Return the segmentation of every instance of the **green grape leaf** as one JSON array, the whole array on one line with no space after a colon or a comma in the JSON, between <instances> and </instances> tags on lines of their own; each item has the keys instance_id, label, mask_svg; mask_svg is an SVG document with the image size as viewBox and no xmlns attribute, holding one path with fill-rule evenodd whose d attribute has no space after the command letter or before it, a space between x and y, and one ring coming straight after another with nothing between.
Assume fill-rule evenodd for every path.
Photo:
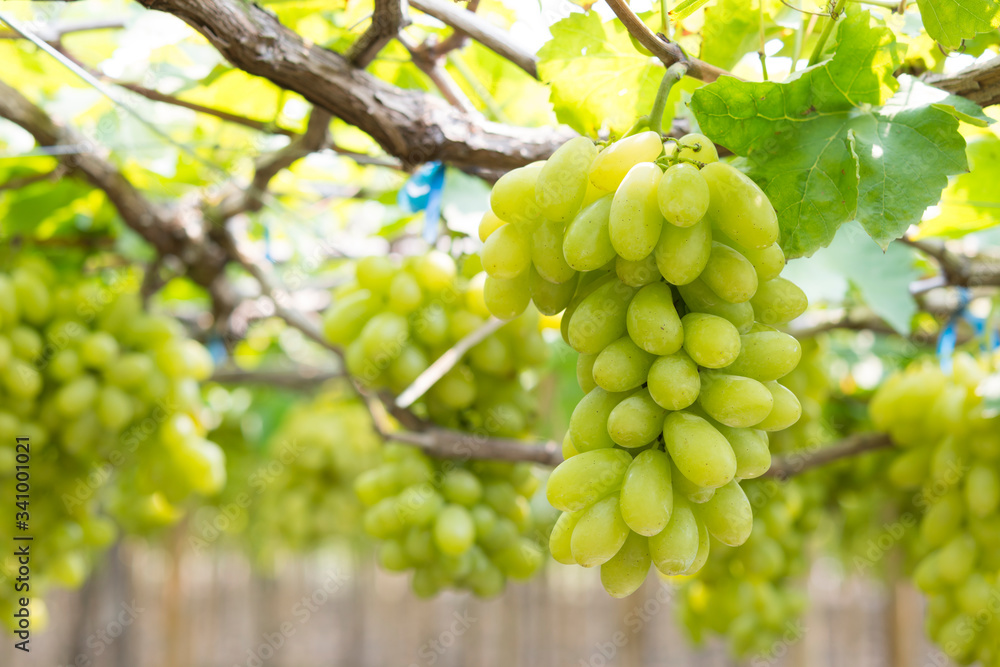
<instances>
[{"instance_id":1,"label":"green grape leaf","mask_svg":"<svg viewBox=\"0 0 1000 667\"><path fill-rule=\"evenodd\" d=\"M703 131L713 140L747 159L738 163L766 191L779 216L782 248L789 257L808 255L829 244L840 226L855 218L882 248L918 221L926 208L935 203L949 176L967 170L964 140L958 131L959 122L951 113L935 108L910 86L897 94L900 87L892 73L900 63L894 36L887 28L871 27L868 11L844 18L838 29L835 56L786 83L751 83L725 77L694 92L691 106ZM933 99L938 104L951 100Z\"/></svg>"},{"instance_id":2,"label":"green grape leaf","mask_svg":"<svg viewBox=\"0 0 1000 667\"><path fill-rule=\"evenodd\" d=\"M996 187L1000 179L1000 140L992 134L982 134L970 141L967 152L972 170L953 179L943 193L933 215L922 222L919 228L919 237L959 237L1000 224L1000 193Z\"/></svg>"},{"instance_id":3,"label":"green grape leaf","mask_svg":"<svg viewBox=\"0 0 1000 667\"><path fill-rule=\"evenodd\" d=\"M811 303L825 302L831 305L838 305L844 301L851 286L870 308L896 331L905 336L910 331L912 318L918 311L918 306L909 291L909 284L921 276L916 264L917 253L910 247L900 243L892 243L884 253L856 222L846 224L828 247L821 249L809 258L790 262L785 272L787 277L801 286L810 298Z\"/></svg>"},{"instance_id":4,"label":"green grape leaf","mask_svg":"<svg viewBox=\"0 0 1000 667\"><path fill-rule=\"evenodd\" d=\"M658 60L636 51L629 38L629 34L620 21L614 20L603 23L595 11L575 13L551 26L552 39L539 50L538 70L541 79L551 85L550 97L557 119L583 134L595 137L600 129L607 129L615 133L627 130L638 117L649 112L664 71ZM668 102L663 124L668 127L673 115L673 105ZM679 89L671 92L673 99L679 99Z\"/></svg>"},{"instance_id":5,"label":"green grape leaf","mask_svg":"<svg viewBox=\"0 0 1000 667\"><path fill-rule=\"evenodd\" d=\"M947 48L954 49L961 47L963 40L974 38L977 34L1000 28L1000 4L994 0L916 0L924 26L930 36Z\"/></svg>"},{"instance_id":6,"label":"green grape leaf","mask_svg":"<svg viewBox=\"0 0 1000 667\"><path fill-rule=\"evenodd\" d=\"M669 13L672 20L682 20L692 14L708 2L708 0L681 0Z\"/></svg>"},{"instance_id":7,"label":"green grape leaf","mask_svg":"<svg viewBox=\"0 0 1000 667\"><path fill-rule=\"evenodd\" d=\"M727 70L731 69L745 53L754 48L758 41L759 18L757 12L743 0L718 0L714 5L706 9L705 25L702 30L702 38L700 58L705 61Z\"/></svg>"}]
</instances>

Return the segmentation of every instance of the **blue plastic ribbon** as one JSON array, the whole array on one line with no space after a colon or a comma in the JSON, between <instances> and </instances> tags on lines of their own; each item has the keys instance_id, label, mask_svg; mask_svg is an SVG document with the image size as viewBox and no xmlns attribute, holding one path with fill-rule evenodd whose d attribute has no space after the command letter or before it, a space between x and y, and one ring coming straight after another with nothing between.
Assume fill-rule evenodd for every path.
<instances>
[{"instance_id":1,"label":"blue plastic ribbon","mask_svg":"<svg viewBox=\"0 0 1000 667\"><path fill-rule=\"evenodd\" d=\"M425 219L423 233L423 238L429 243L433 244L437 239L441 210L442 196L445 179L445 172L444 165L439 162L432 162L423 165L408 179L397 195L397 203L399 207L410 213L425 211Z\"/></svg>"},{"instance_id":2,"label":"blue plastic ribbon","mask_svg":"<svg viewBox=\"0 0 1000 667\"><path fill-rule=\"evenodd\" d=\"M971 300L971 293L968 288L962 287L958 289L959 301L959 306L952 314L939 336L937 344L937 353L941 369L947 374L951 374L953 367L952 359L957 341L957 326L959 321L966 319L975 329L977 325L973 321L975 317L968 312L968 306Z\"/></svg>"}]
</instances>

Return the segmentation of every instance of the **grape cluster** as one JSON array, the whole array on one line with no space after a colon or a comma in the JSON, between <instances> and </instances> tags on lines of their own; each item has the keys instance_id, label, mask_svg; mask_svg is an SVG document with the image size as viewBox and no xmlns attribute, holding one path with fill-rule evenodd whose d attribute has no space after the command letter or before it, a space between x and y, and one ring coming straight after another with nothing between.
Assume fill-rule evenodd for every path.
<instances>
[{"instance_id":1,"label":"grape cluster","mask_svg":"<svg viewBox=\"0 0 1000 667\"><path fill-rule=\"evenodd\" d=\"M744 543L752 528L752 511L738 481L761 475L770 465L767 434L795 423L802 409L794 394L776 381L796 366L801 352L797 340L771 327L796 318L807 307L805 294L780 275L786 259L777 243L778 219L765 194L741 172L718 160L715 146L702 135L688 135L665 149L658 133L643 131L599 150L586 137L569 140L546 161L514 170L496 182L482 226L485 303L496 317L511 318L533 303L545 315L562 312L562 337L579 353L578 376L586 395L573 413L564 450L567 460L555 470L548 483L549 502L565 512L553 530L551 548L557 561L602 567L602 581L611 595L626 596L642 583L651 562L667 575L697 572L709 556L709 535L726 545Z\"/></svg>"},{"instance_id":2,"label":"grape cluster","mask_svg":"<svg viewBox=\"0 0 1000 667\"><path fill-rule=\"evenodd\" d=\"M324 314L324 329L329 341L345 347L348 372L373 389L386 389L397 394L410 385L435 359L485 323L489 315L483 299L483 274L467 279L457 275L456 263L445 253L435 251L398 262L386 257L367 257L356 263L356 280L336 290L334 304ZM464 430L487 429L491 435L522 436L535 409L534 400L521 383L521 372L542 365L548 357L548 348L540 332L538 312L531 312L510 323L470 349L467 355L437 382L415 408L436 424Z\"/></svg>"},{"instance_id":3,"label":"grape cluster","mask_svg":"<svg viewBox=\"0 0 1000 667\"><path fill-rule=\"evenodd\" d=\"M131 530L145 530L173 522L181 513L180 503L193 494L209 495L218 491L226 481L223 450L204 437L203 410L198 382L212 373L212 360L203 346L185 337L182 327L174 319L145 313L136 291L138 281L122 273L114 280L83 276L77 271L60 272L43 257L25 255L10 272L0 274L0 485L11 499L18 481L16 437L30 440L30 499L22 508L29 532L45 530L45 538L32 546L32 591L36 598L52 583L74 588L86 579L95 553L113 542L118 531L114 519ZM9 620L14 587L4 586L0 598L0 613ZM2 562L2 575L16 577L16 561L9 557ZM10 544L14 521L0 525L0 539Z\"/></svg>"},{"instance_id":4,"label":"grape cluster","mask_svg":"<svg viewBox=\"0 0 1000 667\"><path fill-rule=\"evenodd\" d=\"M478 461L465 464L430 458L412 447L390 444L383 449L382 464L357 477L355 490L367 509L363 518L366 533L381 540L377 557L381 566L390 571L413 570L412 588L418 596L431 597L446 587L467 589L484 598L501 593L507 578L526 580L541 566L543 553L535 536L545 531L535 519L529 500L540 483L530 465Z\"/></svg>"},{"instance_id":5,"label":"grape cluster","mask_svg":"<svg viewBox=\"0 0 1000 667\"><path fill-rule=\"evenodd\" d=\"M281 424L269 440L267 462L263 467L264 471L274 469L278 474L264 478L266 485L252 530L262 556L266 559L269 551L282 547L303 551L316 548L333 537L349 535L360 529L361 508L352 488L358 475L378 464L381 441L372 426L369 413L361 401L342 383L334 383L309 402L293 407L283 418Z\"/></svg>"},{"instance_id":6,"label":"grape cluster","mask_svg":"<svg viewBox=\"0 0 1000 667\"><path fill-rule=\"evenodd\" d=\"M985 665L1000 664L1000 540L1000 416L982 402L982 385L992 371L995 375L999 359L959 354L953 360L953 373L947 374L934 362L917 362L886 380L870 403L870 414L877 428L887 431L901 450L888 469L889 480L900 489L917 489L913 504L922 514L911 548L917 560L913 574L915 583L928 597L927 632L952 660L965 665L978 660Z\"/></svg>"},{"instance_id":7,"label":"grape cluster","mask_svg":"<svg viewBox=\"0 0 1000 667\"><path fill-rule=\"evenodd\" d=\"M366 532L380 541L379 561L388 571L415 570L411 586L421 596L431 596L444 587L466 588L483 597L501 592L506 578L526 578L537 569L541 559L536 537L546 531L528 501L538 483L529 466L499 462L462 464L433 460L411 447L391 445L384 448L382 464L358 477L355 490L367 507L362 521ZM369 387L399 393L411 384L428 366L467 335L482 326L489 316L483 293L484 276L472 257L460 276L450 255L435 251L399 262L383 257L368 257L357 262L354 282L340 288L324 318L326 335L332 342L345 346L348 371ZM533 309L508 323L476 345L413 406L413 410L437 425L494 436L516 437L525 435L537 411L535 396L526 387L524 375L547 361L548 347L541 334L539 314Z\"/></svg>"}]
</instances>

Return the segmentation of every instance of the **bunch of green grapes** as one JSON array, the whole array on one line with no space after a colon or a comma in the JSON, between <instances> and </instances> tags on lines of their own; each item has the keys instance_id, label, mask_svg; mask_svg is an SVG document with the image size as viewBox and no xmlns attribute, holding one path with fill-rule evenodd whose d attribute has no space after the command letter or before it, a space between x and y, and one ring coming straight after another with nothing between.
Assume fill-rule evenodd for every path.
<instances>
[{"instance_id":1,"label":"bunch of green grapes","mask_svg":"<svg viewBox=\"0 0 1000 667\"><path fill-rule=\"evenodd\" d=\"M121 275L114 281L72 273L61 274L42 257L23 257L11 271L0 275L0 489L12 500L19 481L30 486L30 498L19 508L28 527L24 533L16 528L13 519L0 525L0 539L9 544L14 533L41 536L32 543L32 594L38 598L51 583L74 588L85 580L96 552L116 540L116 521L133 531L169 524L181 514L180 503L193 494L209 495L218 491L226 480L222 449L204 437L203 414L199 383L212 372L212 361L204 347L185 337L182 326L171 318L144 313L136 290L138 281ZM15 595L13 585L2 586L0 612L8 620ZM2 575L16 577L17 563L11 555L2 560ZM16 438L28 438L30 453L15 450ZM26 479L17 465L30 465L30 480Z\"/></svg>"},{"instance_id":2,"label":"bunch of green grapes","mask_svg":"<svg viewBox=\"0 0 1000 667\"><path fill-rule=\"evenodd\" d=\"M463 464L433 460L411 447L392 445L385 448L381 465L359 476L354 489L367 508L362 521L366 532L380 541L379 560L390 571L414 570L412 585L417 594L428 596L445 587L467 588L484 597L500 592L507 577L526 578L536 570L540 561L537 535L545 530L528 501L538 483L529 465L496 462ZM400 393L448 349L485 324L489 316L483 297L484 276L473 262L460 276L451 257L435 251L398 262L384 257L368 257L356 263L356 281L337 290L334 304L325 315L325 332L331 341L345 347L348 371L370 388ZM416 413L439 425L483 435L515 437L525 435L535 417L537 401L527 386L525 376L545 363L549 351L540 331L540 316L533 310L504 325L475 346L412 407Z\"/></svg>"},{"instance_id":3,"label":"bunch of green grapes","mask_svg":"<svg viewBox=\"0 0 1000 667\"><path fill-rule=\"evenodd\" d=\"M912 547L917 560L913 574L915 583L928 596L927 632L950 658L964 665L979 660L983 665L1000 665L1000 583L997 578L1000 562L1000 416L983 404L982 385L991 372L995 375L1000 359L959 354L953 360L953 372L945 373L934 361L918 362L889 378L879 389L869 406L874 425L888 433L901 450L888 469L889 480L900 489L917 490L913 505L922 513Z\"/></svg>"},{"instance_id":4,"label":"bunch of green grapes","mask_svg":"<svg viewBox=\"0 0 1000 667\"><path fill-rule=\"evenodd\" d=\"M381 540L377 559L383 568L392 571L413 570L412 588L420 597L430 597L447 587L467 589L482 598L502 592L507 578L522 580L529 578L544 562L538 536L543 532L529 502L539 483L530 465L479 461L466 463L433 459L412 447L390 444L384 448L381 464L357 477L354 489L367 508L364 517L365 532Z\"/></svg>"},{"instance_id":5,"label":"bunch of green grapes","mask_svg":"<svg viewBox=\"0 0 1000 667\"><path fill-rule=\"evenodd\" d=\"M278 548L306 551L321 545L332 537L350 536L360 531L362 508L353 490L354 479L378 463L381 440L372 425L370 415L364 405L343 382L334 382L309 402L292 407L270 439L265 460L258 466L259 484L262 489L259 506L254 510L251 540L263 558Z\"/></svg>"},{"instance_id":6,"label":"bunch of green grapes","mask_svg":"<svg viewBox=\"0 0 1000 667\"><path fill-rule=\"evenodd\" d=\"M684 582L679 601L680 615L692 639L699 644L708 632L724 636L736 657L767 654L787 633L804 611L807 600L797 580L808 572L810 539L820 526L831 485L827 483L827 471L811 471L784 481L768 479L748 480L743 486L755 514L753 531L745 543L735 548L714 541L705 568ZM826 348L814 338L803 342L802 362L782 381L802 399L802 418L786 430L773 434L770 443L771 453L785 455L811 450L837 437L824 414L824 406L830 403L832 382L828 372Z\"/></svg>"},{"instance_id":7,"label":"bunch of green grapes","mask_svg":"<svg viewBox=\"0 0 1000 667\"><path fill-rule=\"evenodd\" d=\"M324 313L324 330L330 341L345 348L348 371L366 386L398 394L411 384L430 364L461 339L480 328L490 315L483 300L483 274L469 278L457 275L455 262L445 253L436 251L397 262L387 257L367 257L356 263L356 280L336 290L333 306ZM549 350L540 332L538 312L528 312L471 348L467 355L430 388L415 407L417 412L439 425L465 430L485 429L490 435L507 436L523 435L534 411L534 400L521 383L523 371L543 365Z\"/></svg>"},{"instance_id":8,"label":"bunch of green grapes","mask_svg":"<svg viewBox=\"0 0 1000 667\"><path fill-rule=\"evenodd\" d=\"M565 512L552 532L551 550L557 561L602 567L602 581L611 595L627 596L643 582L651 563L667 575L697 572L708 558L711 536L725 545L739 545L748 538L753 523L751 507L738 481L759 476L769 467L768 433L794 424L802 410L794 394L776 381L796 367L801 351L796 339L773 328L800 315L807 305L803 291L779 275L784 266L776 216L765 194L747 176L718 160L715 147L703 135L686 135L666 153L658 133L646 131L610 144L600 151L584 137L562 145L549 160L514 170L497 181L481 229L486 304L497 318L515 317L532 301L545 315L562 312L562 336L579 353L578 376L586 395L573 413L564 450L567 460L554 471L548 483L549 502Z\"/></svg>"}]
</instances>

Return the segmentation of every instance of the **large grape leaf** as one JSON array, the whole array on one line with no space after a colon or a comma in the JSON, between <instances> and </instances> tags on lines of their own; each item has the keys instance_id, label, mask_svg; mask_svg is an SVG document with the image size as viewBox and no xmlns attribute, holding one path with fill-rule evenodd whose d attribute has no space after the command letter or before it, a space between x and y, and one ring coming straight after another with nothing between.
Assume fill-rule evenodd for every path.
<instances>
[{"instance_id":1,"label":"large grape leaf","mask_svg":"<svg viewBox=\"0 0 1000 667\"><path fill-rule=\"evenodd\" d=\"M992 134L983 134L970 142L967 151L972 169L969 173L959 175L951 181L943 193L935 214L920 224L919 237L937 236L942 237L960 237L966 234L992 227L1000 223L1000 192L997 187L1000 177L1000 140Z\"/></svg>"},{"instance_id":2,"label":"large grape leaf","mask_svg":"<svg viewBox=\"0 0 1000 667\"><path fill-rule=\"evenodd\" d=\"M721 68L729 70L739 61L743 54L754 48L758 41L759 18L757 10L744 0L718 0L714 5L706 9L705 23L702 32L702 40L700 58Z\"/></svg>"},{"instance_id":3,"label":"large grape leaf","mask_svg":"<svg viewBox=\"0 0 1000 667\"><path fill-rule=\"evenodd\" d=\"M916 266L916 251L909 246L899 243L890 244L885 253L872 241L856 222L846 224L832 243L808 258L790 262L786 269L787 277L803 287L813 304L824 303L835 306L844 302L853 286L858 295L872 310L895 330L904 335L910 332L912 319L919 309L909 290L909 284L921 276Z\"/></svg>"},{"instance_id":4,"label":"large grape leaf","mask_svg":"<svg viewBox=\"0 0 1000 667\"><path fill-rule=\"evenodd\" d=\"M550 98L558 120L583 134L595 136L602 127L616 133L628 129L638 117L649 112L664 71L658 60L637 51L620 21L614 20L603 23L595 11L574 13L551 26L552 39L539 50L538 72L542 80L551 84ZM673 116L674 103L679 97L679 86L674 86L663 121L667 127Z\"/></svg>"},{"instance_id":5,"label":"large grape leaf","mask_svg":"<svg viewBox=\"0 0 1000 667\"><path fill-rule=\"evenodd\" d=\"M725 77L694 92L691 106L705 134L746 159L741 166L765 190L778 213L782 246L789 257L808 255L831 242L839 226L855 218L882 248L919 220L926 207L935 203L949 176L967 170L964 140L958 131L959 121L946 109L936 107L910 92L893 97L900 85L892 75L899 63L895 40L889 29L871 26L868 12L848 16L839 26L835 54L831 60L804 71L787 83L752 83Z\"/></svg>"},{"instance_id":6,"label":"large grape leaf","mask_svg":"<svg viewBox=\"0 0 1000 667\"><path fill-rule=\"evenodd\" d=\"M960 47L963 40L974 38L977 34L997 29L1000 25L1000 3L995 0L917 0L923 23L929 35L944 46L953 49Z\"/></svg>"}]
</instances>

